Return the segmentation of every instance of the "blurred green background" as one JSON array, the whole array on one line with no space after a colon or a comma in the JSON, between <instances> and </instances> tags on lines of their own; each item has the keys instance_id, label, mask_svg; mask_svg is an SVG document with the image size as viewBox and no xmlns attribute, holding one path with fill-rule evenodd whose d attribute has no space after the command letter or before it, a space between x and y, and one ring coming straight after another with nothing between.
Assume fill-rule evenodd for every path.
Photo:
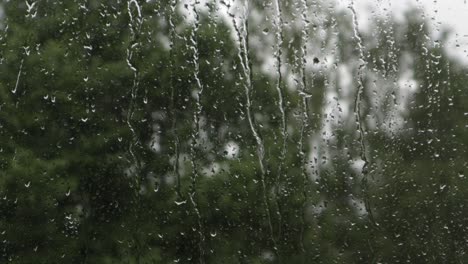
<instances>
[{"instance_id":1,"label":"blurred green background","mask_svg":"<svg viewBox=\"0 0 468 264\"><path fill-rule=\"evenodd\" d=\"M468 70L447 55L445 44L450 32L440 32L437 39L431 32L429 19L419 9L406 12L402 21L374 15L370 30L360 30L352 7L340 9L331 1L172 1L38 0L34 2L0 0L0 263L468 263L467 159Z\"/></svg>"}]
</instances>

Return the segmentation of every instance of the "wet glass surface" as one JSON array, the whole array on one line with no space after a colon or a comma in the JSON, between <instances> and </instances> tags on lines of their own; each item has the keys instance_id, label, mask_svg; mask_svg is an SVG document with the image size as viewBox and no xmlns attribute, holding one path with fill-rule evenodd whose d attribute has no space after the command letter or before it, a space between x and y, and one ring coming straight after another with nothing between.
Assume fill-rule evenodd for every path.
<instances>
[{"instance_id":1,"label":"wet glass surface","mask_svg":"<svg viewBox=\"0 0 468 264\"><path fill-rule=\"evenodd\" d=\"M468 7L464 1L356 1L280 0L264 1L242 0L143 0L2 1L0 10L0 263L467 263L468 213L465 207L468 196L466 169L468 160L468 74L466 14Z\"/></svg>"}]
</instances>

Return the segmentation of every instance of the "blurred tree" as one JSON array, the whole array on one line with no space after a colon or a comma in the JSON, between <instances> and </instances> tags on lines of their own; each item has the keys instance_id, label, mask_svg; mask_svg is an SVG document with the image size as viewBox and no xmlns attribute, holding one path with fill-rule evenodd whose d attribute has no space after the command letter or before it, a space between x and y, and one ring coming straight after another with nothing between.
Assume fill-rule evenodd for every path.
<instances>
[{"instance_id":1,"label":"blurred tree","mask_svg":"<svg viewBox=\"0 0 468 264\"><path fill-rule=\"evenodd\" d=\"M431 39L427 23L417 10L406 13L404 23L378 17L371 34L359 31L353 8L337 11L328 3L301 1L252 1L251 6L221 1L115 1L90 0L58 1L45 0L33 2L1 1L0 78L0 232L1 236L0 261L7 263L404 263L463 263L465 257L466 219L465 210L466 124L466 70L448 57L444 48L447 39ZM414 86L405 90L401 82L409 78Z\"/></svg>"}]
</instances>

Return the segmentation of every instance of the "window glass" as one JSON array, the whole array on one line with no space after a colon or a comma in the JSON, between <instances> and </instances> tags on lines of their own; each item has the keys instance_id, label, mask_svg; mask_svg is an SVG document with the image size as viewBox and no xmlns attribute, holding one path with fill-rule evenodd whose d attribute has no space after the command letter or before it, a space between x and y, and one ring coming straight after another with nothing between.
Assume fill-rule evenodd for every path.
<instances>
[{"instance_id":1,"label":"window glass","mask_svg":"<svg viewBox=\"0 0 468 264\"><path fill-rule=\"evenodd\" d=\"M268 1L246 0L34 0L0 0L0 263L456 263L467 262L468 213L467 209L468 115L468 29L466 25L467 1L382 0L274 0Z\"/></svg>"}]
</instances>

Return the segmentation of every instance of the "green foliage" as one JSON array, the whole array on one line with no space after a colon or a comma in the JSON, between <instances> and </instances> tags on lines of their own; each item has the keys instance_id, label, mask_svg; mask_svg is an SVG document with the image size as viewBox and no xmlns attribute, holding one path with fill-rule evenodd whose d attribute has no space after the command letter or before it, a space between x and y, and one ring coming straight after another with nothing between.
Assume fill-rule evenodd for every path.
<instances>
[{"instance_id":1,"label":"green foliage","mask_svg":"<svg viewBox=\"0 0 468 264\"><path fill-rule=\"evenodd\" d=\"M465 87L467 71L448 57L443 47L445 39L435 42L428 37L429 29L416 11L409 12L404 23L379 21L375 33L362 36L364 50L360 50L349 12L332 13L324 6L314 4L315 15L308 25L308 40L296 25L303 22L294 1L283 1L282 81L278 83L276 66L268 61L276 53L274 7L255 1L246 27L235 19L242 38L240 42L230 19L211 2L199 10L199 21L189 22L190 5L171 8L172 1L43 1L34 2L2 1L0 56L0 263L422 263L463 263L466 258L467 215L464 206L468 193L465 187L467 93ZM416 93L401 95L397 84L406 68L412 70ZM362 134L356 130L355 102L360 104ZM305 40L310 43L304 76L301 70L305 52L301 50ZM282 91L285 113L283 126L277 87ZM342 84L346 78L340 71L347 71L352 78L349 84ZM361 101L354 98L362 81ZM363 156L370 161L363 170ZM339 111L327 112L330 105Z\"/></svg>"}]
</instances>

